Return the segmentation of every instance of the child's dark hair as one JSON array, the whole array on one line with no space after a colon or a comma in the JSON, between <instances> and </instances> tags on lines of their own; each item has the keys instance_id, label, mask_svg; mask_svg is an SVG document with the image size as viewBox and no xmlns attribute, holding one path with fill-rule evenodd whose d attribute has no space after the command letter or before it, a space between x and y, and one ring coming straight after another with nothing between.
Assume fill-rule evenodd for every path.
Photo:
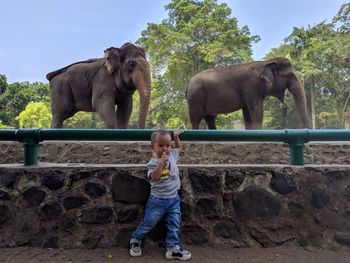
<instances>
[{"instance_id":1,"label":"child's dark hair","mask_svg":"<svg viewBox=\"0 0 350 263\"><path fill-rule=\"evenodd\" d=\"M153 145L156 141L158 135L169 135L171 138L171 136L170 132L167 131L163 129L159 129L155 131L151 134L151 144Z\"/></svg>"}]
</instances>

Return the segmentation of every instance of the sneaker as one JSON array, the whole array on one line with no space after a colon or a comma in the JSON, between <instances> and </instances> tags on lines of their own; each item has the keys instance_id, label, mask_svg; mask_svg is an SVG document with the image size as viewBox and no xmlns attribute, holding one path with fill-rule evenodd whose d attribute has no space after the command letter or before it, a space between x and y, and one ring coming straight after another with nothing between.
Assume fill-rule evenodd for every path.
<instances>
[{"instance_id":1,"label":"sneaker","mask_svg":"<svg viewBox=\"0 0 350 263\"><path fill-rule=\"evenodd\" d=\"M142 255L141 245L141 241L140 241L135 238L131 238L130 243L130 247L129 254L134 257L137 257Z\"/></svg>"},{"instance_id":2,"label":"sneaker","mask_svg":"<svg viewBox=\"0 0 350 263\"><path fill-rule=\"evenodd\" d=\"M182 249L178 246L173 247L175 248L169 248L166 253L165 255L166 259L176 259L184 261L190 260L191 258L191 252Z\"/></svg>"}]
</instances>

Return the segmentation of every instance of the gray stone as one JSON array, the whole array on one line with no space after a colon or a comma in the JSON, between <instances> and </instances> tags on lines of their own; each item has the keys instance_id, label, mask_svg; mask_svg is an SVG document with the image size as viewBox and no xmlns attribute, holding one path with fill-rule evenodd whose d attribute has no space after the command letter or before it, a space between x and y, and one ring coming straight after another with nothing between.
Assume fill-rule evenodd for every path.
<instances>
[{"instance_id":1,"label":"gray stone","mask_svg":"<svg viewBox=\"0 0 350 263\"><path fill-rule=\"evenodd\" d=\"M88 195L92 197L100 197L106 193L106 189L103 185L91 182L87 182L84 187L85 190Z\"/></svg>"},{"instance_id":2,"label":"gray stone","mask_svg":"<svg viewBox=\"0 0 350 263\"><path fill-rule=\"evenodd\" d=\"M181 217L182 221L186 222L187 221L191 220L192 216L192 210L190 204L184 203L186 202L181 202L180 207L181 205Z\"/></svg>"},{"instance_id":3,"label":"gray stone","mask_svg":"<svg viewBox=\"0 0 350 263\"><path fill-rule=\"evenodd\" d=\"M199 194L203 193L210 194L215 194L220 192L220 178L217 176L211 176L205 173L207 173L208 172L198 170L190 169L189 168L188 173L192 188L194 192Z\"/></svg>"},{"instance_id":4,"label":"gray stone","mask_svg":"<svg viewBox=\"0 0 350 263\"><path fill-rule=\"evenodd\" d=\"M11 198L11 197L8 192L0 190L0 200L10 200Z\"/></svg>"},{"instance_id":5,"label":"gray stone","mask_svg":"<svg viewBox=\"0 0 350 263\"><path fill-rule=\"evenodd\" d=\"M335 235L335 239L339 244L350 247L350 232L348 233L341 232L337 232Z\"/></svg>"},{"instance_id":6,"label":"gray stone","mask_svg":"<svg viewBox=\"0 0 350 263\"><path fill-rule=\"evenodd\" d=\"M46 192L45 192L39 188L34 186L27 188L22 194L22 197L27 203L29 207L32 207L40 205L44 200L46 196Z\"/></svg>"},{"instance_id":7,"label":"gray stone","mask_svg":"<svg viewBox=\"0 0 350 263\"><path fill-rule=\"evenodd\" d=\"M60 203L58 202L51 202L44 204L41 209L40 218L43 220L50 220L55 219L61 216L62 214L62 208Z\"/></svg>"},{"instance_id":8,"label":"gray stone","mask_svg":"<svg viewBox=\"0 0 350 263\"><path fill-rule=\"evenodd\" d=\"M290 211L293 217L302 217L305 211L305 208L303 204L292 201L288 204L288 206Z\"/></svg>"},{"instance_id":9,"label":"gray stone","mask_svg":"<svg viewBox=\"0 0 350 263\"><path fill-rule=\"evenodd\" d=\"M241 172L237 171L232 171L234 172L226 172L225 175L225 186L228 188L236 188L240 186L243 182L245 179L245 174Z\"/></svg>"},{"instance_id":10,"label":"gray stone","mask_svg":"<svg viewBox=\"0 0 350 263\"><path fill-rule=\"evenodd\" d=\"M297 187L295 181L289 176L285 174L276 172L272 172L272 178L270 183L270 187L275 191L278 193L283 194L287 194L297 189Z\"/></svg>"},{"instance_id":11,"label":"gray stone","mask_svg":"<svg viewBox=\"0 0 350 263\"><path fill-rule=\"evenodd\" d=\"M2 225L7 222L10 218L11 217L11 213L8 207L4 205L0 205L0 225Z\"/></svg>"},{"instance_id":12,"label":"gray stone","mask_svg":"<svg viewBox=\"0 0 350 263\"><path fill-rule=\"evenodd\" d=\"M318 189L313 189L312 192L311 201L311 205L316 208L320 209L327 205L330 199L330 197L327 191L323 189L317 188Z\"/></svg>"},{"instance_id":13,"label":"gray stone","mask_svg":"<svg viewBox=\"0 0 350 263\"><path fill-rule=\"evenodd\" d=\"M17 181L17 177L18 177L17 173L4 173L6 174L1 174L0 179L1 184L6 187L12 189L13 189L15 184Z\"/></svg>"},{"instance_id":14,"label":"gray stone","mask_svg":"<svg viewBox=\"0 0 350 263\"><path fill-rule=\"evenodd\" d=\"M212 219L221 217L220 216L217 201L213 199L207 198L202 198L197 201L196 205L199 210L201 215L207 218Z\"/></svg>"},{"instance_id":15,"label":"gray stone","mask_svg":"<svg viewBox=\"0 0 350 263\"><path fill-rule=\"evenodd\" d=\"M129 248L129 244L133 230L135 229L133 228L122 228L124 229L120 229L118 233L116 235L115 240L116 238L116 243L117 245L127 249Z\"/></svg>"},{"instance_id":16,"label":"gray stone","mask_svg":"<svg viewBox=\"0 0 350 263\"><path fill-rule=\"evenodd\" d=\"M58 238L57 237L52 235L45 229L41 229L41 230L33 235L28 244L30 246L45 248L57 248L58 240Z\"/></svg>"},{"instance_id":17,"label":"gray stone","mask_svg":"<svg viewBox=\"0 0 350 263\"><path fill-rule=\"evenodd\" d=\"M272 225L272 226L261 224L263 225L256 225L255 227L251 228L250 233L252 237L264 247L273 247L281 245L284 243L291 241L295 239L295 230L290 227L286 226L276 226Z\"/></svg>"},{"instance_id":18,"label":"gray stone","mask_svg":"<svg viewBox=\"0 0 350 263\"><path fill-rule=\"evenodd\" d=\"M65 175L61 172L56 171L56 172L48 174L49 175L44 176L42 180L42 184L51 190L57 190L63 187Z\"/></svg>"},{"instance_id":19,"label":"gray stone","mask_svg":"<svg viewBox=\"0 0 350 263\"><path fill-rule=\"evenodd\" d=\"M138 217L138 212L139 212L137 208L124 208L126 209L122 209L118 211L117 212L117 222L123 224L134 222Z\"/></svg>"},{"instance_id":20,"label":"gray stone","mask_svg":"<svg viewBox=\"0 0 350 263\"><path fill-rule=\"evenodd\" d=\"M82 244L83 244L85 248L90 249L95 249L97 246L102 237L102 235L98 234L94 234L96 235L90 236L88 237L83 240L82 239Z\"/></svg>"},{"instance_id":21,"label":"gray stone","mask_svg":"<svg viewBox=\"0 0 350 263\"><path fill-rule=\"evenodd\" d=\"M93 171L84 171L80 172L77 172L70 175L70 178L71 182L76 182L81 180L92 176L93 175Z\"/></svg>"},{"instance_id":22,"label":"gray stone","mask_svg":"<svg viewBox=\"0 0 350 263\"><path fill-rule=\"evenodd\" d=\"M114 200L119 202L130 203L141 203L145 204L148 200L150 189L150 184L146 180L133 176L127 172L121 173L113 176L112 183L112 191Z\"/></svg>"},{"instance_id":23,"label":"gray stone","mask_svg":"<svg viewBox=\"0 0 350 263\"><path fill-rule=\"evenodd\" d=\"M79 216L79 221L83 223L92 224L107 224L111 222L113 218L113 211L111 207L94 207L96 208L91 208L83 210Z\"/></svg>"},{"instance_id":24,"label":"gray stone","mask_svg":"<svg viewBox=\"0 0 350 263\"><path fill-rule=\"evenodd\" d=\"M182 235L182 239L184 243L192 245L203 245L208 243L209 239L209 235L207 231L203 228L199 226L195 225L185 225L187 226L183 226L181 230Z\"/></svg>"},{"instance_id":25,"label":"gray stone","mask_svg":"<svg viewBox=\"0 0 350 263\"><path fill-rule=\"evenodd\" d=\"M236 247L245 247L249 246L249 241L246 237L241 231L237 224L230 219L227 218L220 221L216 224L213 230L215 236L228 240L231 240L236 242Z\"/></svg>"},{"instance_id":26,"label":"gray stone","mask_svg":"<svg viewBox=\"0 0 350 263\"><path fill-rule=\"evenodd\" d=\"M333 171L325 171L324 173L326 177L327 177L329 181L333 182L346 179L346 178L350 178L350 172L345 170L337 170Z\"/></svg>"},{"instance_id":27,"label":"gray stone","mask_svg":"<svg viewBox=\"0 0 350 263\"><path fill-rule=\"evenodd\" d=\"M64 231L66 231L70 232L70 231L76 224L76 223L75 219L71 218L64 218L64 219L61 226Z\"/></svg>"},{"instance_id":28,"label":"gray stone","mask_svg":"<svg viewBox=\"0 0 350 263\"><path fill-rule=\"evenodd\" d=\"M247 219L251 220L260 219L270 219L278 216L281 209L281 204L279 200L274 196L270 193L264 190L254 187L249 187L245 190L235 195L234 200L234 206L238 219Z\"/></svg>"},{"instance_id":29,"label":"gray stone","mask_svg":"<svg viewBox=\"0 0 350 263\"><path fill-rule=\"evenodd\" d=\"M344 191L344 195L349 201L350 199L350 185L346 185Z\"/></svg>"},{"instance_id":30,"label":"gray stone","mask_svg":"<svg viewBox=\"0 0 350 263\"><path fill-rule=\"evenodd\" d=\"M63 198L63 205L65 209L72 209L80 207L88 202L88 199L84 196L78 193L76 194L69 195Z\"/></svg>"}]
</instances>

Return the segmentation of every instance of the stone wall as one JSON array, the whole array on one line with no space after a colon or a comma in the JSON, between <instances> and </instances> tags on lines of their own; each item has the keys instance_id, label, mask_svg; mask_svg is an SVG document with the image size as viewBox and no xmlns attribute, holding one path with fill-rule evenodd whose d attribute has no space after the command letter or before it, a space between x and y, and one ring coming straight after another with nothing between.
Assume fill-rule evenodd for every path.
<instances>
[{"instance_id":1,"label":"stone wall","mask_svg":"<svg viewBox=\"0 0 350 263\"><path fill-rule=\"evenodd\" d=\"M323 166L311 165L299 167L284 165L181 165L180 169L182 184L181 197L182 215L181 238L185 244L208 245L224 245L232 247L241 247L260 246L268 247L291 243L303 246L312 246L333 249L350 249L350 166ZM144 165L123 165L43 164L31 167L13 164L14 165L0 165L0 247L9 247L25 245L33 246L71 248L82 247L88 248L116 246L127 246L132 231L142 217L145 203L149 194L149 184L144 177L146 171ZM150 235L150 242L162 242L165 232L164 224L160 223Z\"/></svg>"},{"instance_id":2,"label":"stone wall","mask_svg":"<svg viewBox=\"0 0 350 263\"><path fill-rule=\"evenodd\" d=\"M147 163L151 155L148 142L45 142L40 144L40 152L39 156L41 162L68 163L88 163L111 164L129 164L136 163L138 164ZM289 164L289 148L287 144L283 143L270 143L226 142L184 142L184 151L181 159L181 163L186 164ZM306 164L350 164L350 142L326 142L324 143L313 143L305 144L304 157ZM21 143L9 142L1 142L0 147L0 163L16 163L23 162L23 148Z\"/></svg>"}]
</instances>

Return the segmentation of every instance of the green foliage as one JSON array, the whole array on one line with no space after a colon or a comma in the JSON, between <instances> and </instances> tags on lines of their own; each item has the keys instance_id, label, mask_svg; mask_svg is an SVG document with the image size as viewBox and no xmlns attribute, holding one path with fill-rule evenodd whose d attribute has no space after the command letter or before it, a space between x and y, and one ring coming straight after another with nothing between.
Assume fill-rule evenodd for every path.
<instances>
[{"instance_id":1,"label":"green foliage","mask_svg":"<svg viewBox=\"0 0 350 263\"><path fill-rule=\"evenodd\" d=\"M15 118L19 123L19 127L24 128L49 128L51 123L52 116L48 108L45 104L44 102L30 102L26 107L24 111L23 111Z\"/></svg>"},{"instance_id":2,"label":"green foliage","mask_svg":"<svg viewBox=\"0 0 350 263\"><path fill-rule=\"evenodd\" d=\"M219 4L214 0L197 1L193 0L174 0L164 7L168 12L168 17L161 24L149 23L146 30L142 31L142 37L136 41L147 50L149 57L153 75L152 100L150 111L150 127L164 127L171 128L175 126L182 127L189 127L189 120L186 106L185 91L191 77L202 70L216 66L242 62L251 60L252 52L251 44L260 40L259 36L251 36L247 25L239 29L237 19L231 16L231 10L225 3Z\"/></svg>"},{"instance_id":3,"label":"green foliage","mask_svg":"<svg viewBox=\"0 0 350 263\"><path fill-rule=\"evenodd\" d=\"M64 128L103 128L106 126L105 125L101 118L96 113L84 112L78 112L72 117L68 119L64 122Z\"/></svg>"},{"instance_id":4,"label":"green foliage","mask_svg":"<svg viewBox=\"0 0 350 263\"><path fill-rule=\"evenodd\" d=\"M7 85L7 79L5 75L1 74L0 75L0 95L5 92Z\"/></svg>"},{"instance_id":5,"label":"green foliage","mask_svg":"<svg viewBox=\"0 0 350 263\"><path fill-rule=\"evenodd\" d=\"M14 126L6 125L3 124L1 120L0 121L0 129L11 129L16 128Z\"/></svg>"},{"instance_id":6,"label":"green foliage","mask_svg":"<svg viewBox=\"0 0 350 263\"><path fill-rule=\"evenodd\" d=\"M19 115L25 108L29 102L43 102L48 105L50 100L49 93L49 85L44 83L36 82L34 83L24 82L19 83L17 82L11 84L7 85L5 92L0 95L0 120L2 120L4 124L13 126L17 126L17 122L15 121L15 117Z\"/></svg>"}]
</instances>

